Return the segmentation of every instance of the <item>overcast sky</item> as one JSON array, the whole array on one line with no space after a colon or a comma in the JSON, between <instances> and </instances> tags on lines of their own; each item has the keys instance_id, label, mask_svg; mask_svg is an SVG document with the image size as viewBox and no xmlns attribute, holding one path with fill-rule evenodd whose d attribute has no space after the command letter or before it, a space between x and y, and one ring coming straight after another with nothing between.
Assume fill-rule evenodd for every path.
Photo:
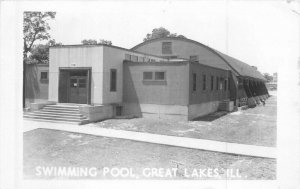
<instances>
[{"instance_id":1,"label":"overcast sky","mask_svg":"<svg viewBox=\"0 0 300 189\"><path fill-rule=\"evenodd\" d=\"M88 2L81 1L72 4L67 3L56 5L49 4L49 9L57 11L56 19L51 24L51 35L56 41L65 44L79 44L82 39L102 39L111 40L114 45L126 48L130 48L142 42L147 33L151 33L152 29L161 26L167 28L170 32L180 34L209 46L252 65L257 66L261 72L265 72L272 73L277 71L277 66L283 62L287 57L294 53L290 48L299 45L299 16L291 11L289 6L283 1L257 1L253 2L249 1L218 1L108 1Z\"/></svg>"}]
</instances>

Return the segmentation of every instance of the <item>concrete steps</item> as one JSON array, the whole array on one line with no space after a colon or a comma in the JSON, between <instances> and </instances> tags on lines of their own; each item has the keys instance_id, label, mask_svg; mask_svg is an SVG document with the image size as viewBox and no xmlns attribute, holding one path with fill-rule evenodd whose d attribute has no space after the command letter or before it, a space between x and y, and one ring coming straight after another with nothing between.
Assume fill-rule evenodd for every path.
<instances>
[{"instance_id":1,"label":"concrete steps","mask_svg":"<svg viewBox=\"0 0 300 189\"><path fill-rule=\"evenodd\" d=\"M26 112L23 114L24 119L29 119L38 121L55 122L67 123L80 125L81 124L85 124L89 122L89 120L84 115L80 114L79 110L79 106L73 105L65 105L59 104L57 105L47 105L38 111Z\"/></svg>"}]
</instances>

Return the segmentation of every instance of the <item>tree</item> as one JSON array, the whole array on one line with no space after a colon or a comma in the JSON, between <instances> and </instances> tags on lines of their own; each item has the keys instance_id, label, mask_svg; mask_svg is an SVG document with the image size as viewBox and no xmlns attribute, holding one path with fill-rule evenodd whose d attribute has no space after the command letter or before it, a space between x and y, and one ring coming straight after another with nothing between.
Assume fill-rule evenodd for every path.
<instances>
[{"instance_id":1,"label":"tree","mask_svg":"<svg viewBox=\"0 0 300 189\"><path fill-rule=\"evenodd\" d=\"M82 44L87 45L94 45L101 44L108 45L112 45L112 42L108 40L100 39L97 43L97 40L91 39L85 39L81 41Z\"/></svg>"},{"instance_id":2,"label":"tree","mask_svg":"<svg viewBox=\"0 0 300 189\"><path fill-rule=\"evenodd\" d=\"M48 21L55 18L56 13L54 12L24 12L23 17L23 41L24 45L23 50L23 106L25 109L25 99L26 81L25 83L26 75L26 64L28 60L27 56L30 51L31 51L34 44L37 41L49 40L51 35L47 32L51 29L50 28Z\"/></svg>"},{"instance_id":3,"label":"tree","mask_svg":"<svg viewBox=\"0 0 300 189\"><path fill-rule=\"evenodd\" d=\"M100 39L98 43L98 44L102 44L111 46L112 44L113 43L109 40Z\"/></svg>"},{"instance_id":4,"label":"tree","mask_svg":"<svg viewBox=\"0 0 300 189\"><path fill-rule=\"evenodd\" d=\"M50 19L54 19L56 14L55 12L24 12L23 28L24 40L24 48L23 53L24 57L27 57L28 51L29 53L31 49L34 44L37 40L41 41L50 39L50 34L47 32L51 29L48 22Z\"/></svg>"},{"instance_id":5,"label":"tree","mask_svg":"<svg viewBox=\"0 0 300 189\"><path fill-rule=\"evenodd\" d=\"M35 45L33 46L29 56L27 59L27 64L48 64L49 62L49 47L52 46L59 46L63 44L61 43L55 43L57 42L53 39L46 44L41 44Z\"/></svg>"},{"instance_id":6,"label":"tree","mask_svg":"<svg viewBox=\"0 0 300 189\"><path fill-rule=\"evenodd\" d=\"M270 82L273 81L273 77L268 73L265 73L263 74L264 78L268 81L266 82Z\"/></svg>"},{"instance_id":7,"label":"tree","mask_svg":"<svg viewBox=\"0 0 300 189\"><path fill-rule=\"evenodd\" d=\"M177 35L177 33L169 33L171 32L163 27L161 27L153 29L151 34L148 33L144 39L142 40L145 41L153 39L167 37L171 37L186 38L185 36L181 35Z\"/></svg>"}]
</instances>

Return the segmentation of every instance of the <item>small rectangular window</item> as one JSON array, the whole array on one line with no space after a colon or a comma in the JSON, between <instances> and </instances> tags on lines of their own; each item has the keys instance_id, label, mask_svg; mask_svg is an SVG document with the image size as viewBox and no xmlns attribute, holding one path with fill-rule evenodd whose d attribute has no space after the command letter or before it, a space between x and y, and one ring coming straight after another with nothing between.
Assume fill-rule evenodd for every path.
<instances>
[{"instance_id":1,"label":"small rectangular window","mask_svg":"<svg viewBox=\"0 0 300 189\"><path fill-rule=\"evenodd\" d=\"M130 61L131 59L131 58L130 54L125 54L125 60L126 60Z\"/></svg>"},{"instance_id":2,"label":"small rectangular window","mask_svg":"<svg viewBox=\"0 0 300 189\"><path fill-rule=\"evenodd\" d=\"M172 54L172 42L162 42L162 54Z\"/></svg>"},{"instance_id":3,"label":"small rectangular window","mask_svg":"<svg viewBox=\"0 0 300 189\"><path fill-rule=\"evenodd\" d=\"M117 85L117 70L115 69L111 69L110 72L110 90L111 92L115 92L117 88L116 89Z\"/></svg>"},{"instance_id":4,"label":"small rectangular window","mask_svg":"<svg viewBox=\"0 0 300 189\"><path fill-rule=\"evenodd\" d=\"M198 56L197 55L194 55L190 56L190 61L194 62L197 61L198 61Z\"/></svg>"},{"instance_id":5,"label":"small rectangular window","mask_svg":"<svg viewBox=\"0 0 300 189\"><path fill-rule=\"evenodd\" d=\"M219 77L217 77L216 80L216 90L219 90Z\"/></svg>"},{"instance_id":6,"label":"small rectangular window","mask_svg":"<svg viewBox=\"0 0 300 189\"><path fill-rule=\"evenodd\" d=\"M144 57L138 57L138 62L144 62Z\"/></svg>"},{"instance_id":7,"label":"small rectangular window","mask_svg":"<svg viewBox=\"0 0 300 189\"><path fill-rule=\"evenodd\" d=\"M48 72L41 72L41 74L40 79L43 80L48 80Z\"/></svg>"},{"instance_id":8,"label":"small rectangular window","mask_svg":"<svg viewBox=\"0 0 300 189\"><path fill-rule=\"evenodd\" d=\"M138 56L132 55L131 56L131 61L134 62L138 62Z\"/></svg>"},{"instance_id":9,"label":"small rectangular window","mask_svg":"<svg viewBox=\"0 0 300 189\"><path fill-rule=\"evenodd\" d=\"M149 62L151 60L147 57L145 57L144 60L145 62Z\"/></svg>"},{"instance_id":10,"label":"small rectangular window","mask_svg":"<svg viewBox=\"0 0 300 189\"><path fill-rule=\"evenodd\" d=\"M193 73L192 84L192 88L193 92L197 90L196 81L197 81L197 77L196 73Z\"/></svg>"},{"instance_id":11,"label":"small rectangular window","mask_svg":"<svg viewBox=\"0 0 300 189\"><path fill-rule=\"evenodd\" d=\"M227 88L227 80L225 78L224 85L224 89L226 92Z\"/></svg>"},{"instance_id":12,"label":"small rectangular window","mask_svg":"<svg viewBox=\"0 0 300 189\"><path fill-rule=\"evenodd\" d=\"M211 76L211 91L213 91L214 87L214 76Z\"/></svg>"},{"instance_id":13,"label":"small rectangular window","mask_svg":"<svg viewBox=\"0 0 300 189\"><path fill-rule=\"evenodd\" d=\"M143 72L143 80L153 80L153 72Z\"/></svg>"},{"instance_id":14,"label":"small rectangular window","mask_svg":"<svg viewBox=\"0 0 300 189\"><path fill-rule=\"evenodd\" d=\"M165 80L165 72L155 72L155 80Z\"/></svg>"},{"instance_id":15,"label":"small rectangular window","mask_svg":"<svg viewBox=\"0 0 300 189\"><path fill-rule=\"evenodd\" d=\"M203 88L201 89L206 90L206 75L203 75Z\"/></svg>"}]
</instances>

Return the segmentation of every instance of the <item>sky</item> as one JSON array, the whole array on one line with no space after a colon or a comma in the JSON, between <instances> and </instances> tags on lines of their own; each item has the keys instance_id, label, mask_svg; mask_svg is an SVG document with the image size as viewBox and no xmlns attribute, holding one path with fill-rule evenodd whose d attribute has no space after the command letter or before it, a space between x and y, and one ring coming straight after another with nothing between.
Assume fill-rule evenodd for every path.
<instances>
[{"instance_id":1,"label":"sky","mask_svg":"<svg viewBox=\"0 0 300 189\"><path fill-rule=\"evenodd\" d=\"M297 3L291 3L289 4L284 1L235 1L231 0L223 1L175 1L171 0L157 1L134 1L127 0L123 1L82 1L60 4L60 6L53 6L49 3L49 9L57 12L55 20L51 22L51 37L64 44L80 44L81 40L86 39L104 39L112 41L113 45L126 48L130 48L142 42L147 33L151 33L152 29L163 26L172 33L182 34L188 38L199 42L209 46L256 67L263 73L267 72L271 74L277 71L278 65L287 61L286 58L297 53L294 49L299 49L299 20L300 16L290 10L296 7Z\"/></svg>"}]
</instances>

